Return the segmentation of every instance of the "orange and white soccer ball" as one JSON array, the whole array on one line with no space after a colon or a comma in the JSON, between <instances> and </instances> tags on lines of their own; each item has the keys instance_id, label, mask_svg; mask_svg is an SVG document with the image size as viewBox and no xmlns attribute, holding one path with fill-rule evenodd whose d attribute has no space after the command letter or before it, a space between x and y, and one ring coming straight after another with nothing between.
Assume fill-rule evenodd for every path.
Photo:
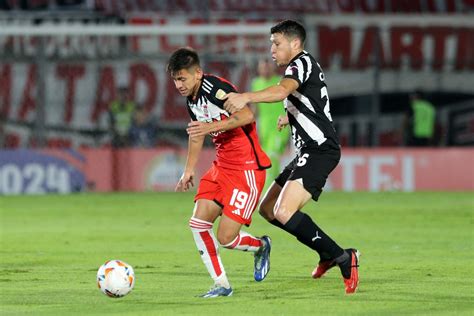
<instances>
[{"instance_id":1,"label":"orange and white soccer ball","mask_svg":"<svg viewBox=\"0 0 474 316\"><path fill-rule=\"evenodd\" d=\"M97 281L99 289L105 294L110 297L116 298L125 296L133 289L135 282L135 277L133 268L128 264L120 260L111 260L104 263L99 269L97 273Z\"/></svg>"}]
</instances>

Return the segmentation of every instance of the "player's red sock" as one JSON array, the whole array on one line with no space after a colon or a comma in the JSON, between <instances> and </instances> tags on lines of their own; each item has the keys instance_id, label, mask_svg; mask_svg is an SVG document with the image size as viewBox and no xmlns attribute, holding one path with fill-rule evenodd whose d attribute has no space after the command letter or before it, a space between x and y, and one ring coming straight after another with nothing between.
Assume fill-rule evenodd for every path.
<instances>
[{"instance_id":1,"label":"player's red sock","mask_svg":"<svg viewBox=\"0 0 474 316\"><path fill-rule=\"evenodd\" d=\"M228 244L222 246L229 249L235 249L245 251L253 252L257 252L261 246L262 245L262 241L258 238L255 237L244 231L240 231L239 235L231 242Z\"/></svg>"}]
</instances>

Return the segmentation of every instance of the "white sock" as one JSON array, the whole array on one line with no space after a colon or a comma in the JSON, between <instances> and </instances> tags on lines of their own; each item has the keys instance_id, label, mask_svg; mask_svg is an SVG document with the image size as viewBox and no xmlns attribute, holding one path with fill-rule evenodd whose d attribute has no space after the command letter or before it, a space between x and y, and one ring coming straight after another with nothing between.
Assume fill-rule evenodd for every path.
<instances>
[{"instance_id":1,"label":"white sock","mask_svg":"<svg viewBox=\"0 0 474 316\"><path fill-rule=\"evenodd\" d=\"M193 217L188 221L197 247L201 256L201 258L207 269L215 284L223 287L230 288L230 285L226 276L225 270L218 251L218 243L213 233L212 228L213 224L209 222Z\"/></svg>"},{"instance_id":2,"label":"white sock","mask_svg":"<svg viewBox=\"0 0 474 316\"><path fill-rule=\"evenodd\" d=\"M222 246L229 249L235 249L243 251L257 252L260 248L262 246L262 242L261 239L255 237L244 231L240 231L239 235L231 242L228 244Z\"/></svg>"}]
</instances>

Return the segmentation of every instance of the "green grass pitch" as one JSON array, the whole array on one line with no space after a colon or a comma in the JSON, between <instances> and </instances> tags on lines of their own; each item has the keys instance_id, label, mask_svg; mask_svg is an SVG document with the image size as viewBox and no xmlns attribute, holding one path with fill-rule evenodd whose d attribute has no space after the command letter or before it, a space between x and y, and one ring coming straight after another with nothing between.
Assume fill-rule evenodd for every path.
<instances>
[{"instance_id":1,"label":"green grass pitch","mask_svg":"<svg viewBox=\"0 0 474 316\"><path fill-rule=\"evenodd\" d=\"M273 240L270 273L262 283L253 282L253 258L251 254L223 249L221 255L235 295L227 298L203 299L194 297L208 290L212 283L195 247L188 225L193 206L191 194L165 193L80 194L67 196L34 196L0 197L0 293L0 315L87 315L102 314L133 315L305 315L313 314L340 315L354 314L363 315L436 315L457 314L472 315L474 311L474 263L473 230L474 200L472 192L466 193L342 193L323 193L319 203L310 203L305 210L332 236L344 247L357 247L361 252L359 291L354 295L345 295L340 273L336 268L319 280L312 280L310 274L317 260L316 255L289 235L268 224L256 213L249 231L255 235L268 234ZM121 259L135 267L136 279L135 289L125 298L111 299L102 294L96 286L96 270L107 259Z\"/></svg>"}]
</instances>

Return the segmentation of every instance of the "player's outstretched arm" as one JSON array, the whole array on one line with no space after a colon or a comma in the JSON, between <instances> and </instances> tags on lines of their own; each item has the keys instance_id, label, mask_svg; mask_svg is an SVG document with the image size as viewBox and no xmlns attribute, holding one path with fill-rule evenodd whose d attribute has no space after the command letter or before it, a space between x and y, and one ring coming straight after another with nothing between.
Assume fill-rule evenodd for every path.
<instances>
[{"instance_id":1,"label":"player's outstretched arm","mask_svg":"<svg viewBox=\"0 0 474 316\"><path fill-rule=\"evenodd\" d=\"M183 192L187 191L194 186L195 167L197 163L199 156L203 146L204 140L204 136L200 137L194 136L189 136L188 147L188 151L185 169L175 189L176 192Z\"/></svg>"},{"instance_id":2,"label":"player's outstretched arm","mask_svg":"<svg viewBox=\"0 0 474 316\"><path fill-rule=\"evenodd\" d=\"M241 110L234 113L228 118L224 120L207 123L195 121L190 122L188 125L187 131L190 136L200 137L213 132L225 131L239 127L244 126L253 122L255 118L253 113L247 105Z\"/></svg>"},{"instance_id":3,"label":"player's outstretched arm","mask_svg":"<svg viewBox=\"0 0 474 316\"><path fill-rule=\"evenodd\" d=\"M240 110L249 103L270 103L284 100L285 98L299 87L299 83L295 80L290 78L284 78L276 85L274 85L262 90L253 92L246 92L241 94L237 93L229 93L225 96L226 100L224 104L224 108L230 113L233 113Z\"/></svg>"}]
</instances>

